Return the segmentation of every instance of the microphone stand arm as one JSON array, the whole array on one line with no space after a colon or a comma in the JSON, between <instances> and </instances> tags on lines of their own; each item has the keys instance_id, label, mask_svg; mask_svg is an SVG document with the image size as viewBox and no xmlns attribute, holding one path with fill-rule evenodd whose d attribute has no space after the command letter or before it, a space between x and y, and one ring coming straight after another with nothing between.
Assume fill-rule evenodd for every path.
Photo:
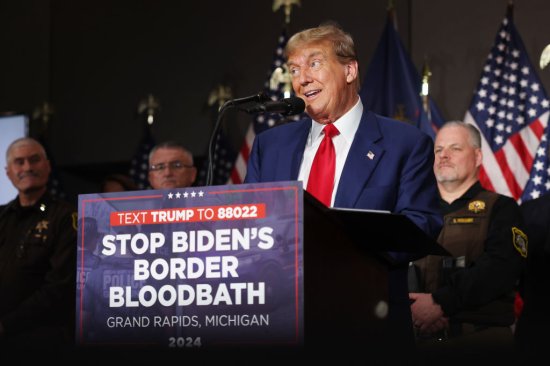
<instances>
[{"instance_id":1,"label":"microphone stand arm","mask_svg":"<svg viewBox=\"0 0 550 366\"><path fill-rule=\"evenodd\" d=\"M267 101L270 99L262 92L246 97L226 101L222 106L219 111L210 139L208 149L208 163L206 179L206 185L211 186L213 182L214 168L214 154L216 145L216 141L220 127L222 123L224 115L226 110L230 108L238 107L244 104L251 103L262 103Z\"/></svg>"},{"instance_id":2,"label":"microphone stand arm","mask_svg":"<svg viewBox=\"0 0 550 366\"><path fill-rule=\"evenodd\" d=\"M214 166L214 153L216 145L216 141L220 127L222 123L225 112L228 108L235 106L231 100L224 103L220 109L211 135L208 147L208 163L206 179L206 186L211 186L213 182Z\"/></svg>"}]
</instances>

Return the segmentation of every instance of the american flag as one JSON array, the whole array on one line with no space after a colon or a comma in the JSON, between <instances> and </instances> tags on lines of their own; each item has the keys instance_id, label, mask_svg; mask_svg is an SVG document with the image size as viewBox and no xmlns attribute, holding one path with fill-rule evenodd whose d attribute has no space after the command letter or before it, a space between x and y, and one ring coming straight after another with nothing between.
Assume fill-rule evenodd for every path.
<instances>
[{"instance_id":1,"label":"american flag","mask_svg":"<svg viewBox=\"0 0 550 366\"><path fill-rule=\"evenodd\" d=\"M304 118L304 114L297 115L290 117L284 117L279 114L257 114L248 128L245 138L238 153L236 160L232 167L228 183L231 184L240 184L244 181L249 154L256 134L276 125L291 120L298 120ZM289 84L282 81L278 82L273 82L273 76L277 69L283 70L285 62L284 57L284 49L288 40L286 29L284 28L279 37L272 64L266 81L264 85L264 93L274 101L290 97L292 93L290 89L285 91L285 86Z\"/></svg>"},{"instance_id":2,"label":"american flag","mask_svg":"<svg viewBox=\"0 0 550 366\"><path fill-rule=\"evenodd\" d=\"M223 132L220 132L216 137L215 147L213 156L214 164L214 169L212 179L212 185L222 185L230 183L229 178L232 171L237 154L231 145L228 136L225 136ZM208 159L205 159L200 166L197 176L196 183L197 186L202 186L206 185L206 180L208 168Z\"/></svg>"},{"instance_id":3,"label":"american flag","mask_svg":"<svg viewBox=\"0 0 550 366\"><path fill-rule=\"evenodd\" d=\"M146 189L149 187L148 174L148 161L149 153L155 144L149 125L146 125L144 129L144 135L142 139L134 156L131 161L131 165L129 170L129 174L136 184L140 190Z\"/></svg>"},{"instance_id":4,"label":"american flag","mask_svg":"<svg viewBox=\"0 0 550 366\"><path fill-rule=\"evenodd\" d=\"M469 109L466 113L465 121L478 127L482 135L483 162L480 172L480 181L485 188L514 198L520 203L540 196L550 189L548 151L548 131L549 99L530 61L521 38L513 23L512 9L510 6L504 18L486 62L479 82Z\"/></svg>"},{"instance_id":5,"label":"american flag","mask_svg":"<svg viewBox=\"0 0 550 366\"><path fill-rule=\"evenodd\" d=\"M429 96L428 111L424 110L423 101L420 95L421 89L421 78L402 42L396 29L394 8L392 6L388 11L386 24L383 32L368 68L360 91L360 95L366 108L375 113L396 119L406 121L415 125L433 138L436 130L444 121L434 102Z\"/></svg>"}]
</instances>

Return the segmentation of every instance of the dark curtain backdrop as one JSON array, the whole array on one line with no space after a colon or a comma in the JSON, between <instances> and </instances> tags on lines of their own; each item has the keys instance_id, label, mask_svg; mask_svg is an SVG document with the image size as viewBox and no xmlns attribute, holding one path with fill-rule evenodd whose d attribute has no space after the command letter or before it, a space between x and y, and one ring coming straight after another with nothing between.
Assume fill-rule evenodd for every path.
<instances>
[{"instance_id":1,"label":"dark curtain backdrop","mask_svg":"<svg viewBox=\"0 0 550 366\"><path fill-rule=\"evenodd\" d=\"M162 105L152 130L156 140L176 139L186 144L199 160L205 156L214 115L207 105L209 93L218 84L223 83L232 87L235 98L261 91L284 21L283 11L272 12L273 0L219 2L215 1L121 0L76 1L72 0L0 0L0 113L14 112L31 115L35 108L46 100L53 104L55 113L49 127L48 140L53 156L64 174L69 195L94 192L101 177L108 172L124 170L135 152L143 131L137 109L139 102L152 92ZM400 34L419 71L426 56L432 69L432 96L446 119L462 119L469 105L484 63L509 0L473 1L395 0ZM360 59L360 67L364 74L385 24L387 0L354 1L350 0L331 1L301 0L301 7L293 7L289 33L330 20L335 20L354 36ZM543 0L515 1L515 22L547 91L550 91L550 70L539 70L538 64L541 51L550 41L550 2ZM232 115L226 122L234 144L239 144L250 121L249 116Z\"/></svg>"}]
</instances>

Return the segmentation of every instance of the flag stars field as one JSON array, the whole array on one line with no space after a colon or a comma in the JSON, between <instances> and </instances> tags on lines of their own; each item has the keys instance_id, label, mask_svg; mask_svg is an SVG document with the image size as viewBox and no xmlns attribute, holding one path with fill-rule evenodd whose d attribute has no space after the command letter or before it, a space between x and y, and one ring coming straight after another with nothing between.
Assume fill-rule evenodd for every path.
<instances>
[{"instance_id":1,"label":"flag stars field","mask_svg":"<svg viewBox=\"0 0 550 366\"><path fill-rule=\"evenodd\" d=\"M493 46L482 69L482 75L464 120L479 127L483 139L482 146L484 157L480 174L480 181L485 188L514 198L519 202L535 198L546 192L550 186L547 150L548 142L545 137L548 126L549 106L548 97L530 61L520 36L515 27L510 11L502 21Z\"/></svg>"}]
</instances>

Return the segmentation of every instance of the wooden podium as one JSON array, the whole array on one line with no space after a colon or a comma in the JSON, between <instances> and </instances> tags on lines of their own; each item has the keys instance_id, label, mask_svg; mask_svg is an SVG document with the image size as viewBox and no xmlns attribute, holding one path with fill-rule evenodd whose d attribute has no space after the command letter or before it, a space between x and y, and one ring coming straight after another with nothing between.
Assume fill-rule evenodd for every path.
<instances>
[{"instance_id":1,"label":"wooden podium","mask_svg":"<svg viewBox=\"0 0 550 366\"><path fill-rule=\"evenodd\" d=\"M402 252L413 253L419 257L429 254L446 255L446 250L403 215L362 210L329 209L304 190L304 298L305 346L308 350L325 345L353 351L366 351L381 352L389 347L392 341L392 335L387 329L388 299L388 272L395 266L387 252ZM398 353L398 345L394 345Z\"/></svg>"},{"instance_id":2,"label":"wooden podium","mask_svg":"<svg viewBox=\"0 0 550 366\"><path fill-rule=\"evenodd\" d=\"M202 187L203 198L187 201L172 200L172 191L127 192L98 195L81 195L79 203L81 213L104 221L105 227L110 228L110 217L120 217L121 212L141 212L144 218L152 208L158 213L175 209L194 210L230 206L240 203L255 207L265 207L264 216L235 222L231 227L243 229L253 226L268 226L278 235L277 244L269 251L264 250L229 253L239 258L238 279L243 282L265 282L269 287L267 305L274 305L272 299L281 300L284 304L273 310L257 304L220 308L180 307L178 315L241 314L251 314L255 312L276 313L273 322L264 327L246 328L248 334L238 327L179 327L158 328L166 333L154 332L148 326L118 330L106 327L103 319L116 313L107 303L95 301L109 299L104 293L106 273L122 273L121 279L132 278L135 274L135 258L156 261L156 253L146 253L129 258L130 264L114 256L102 258L102 267L95 269L86 282L89 292L82 291L77 298L80 311L87 305L96 305L99 310L91 323L80 322L77 328L83 347L76 349L75 358L96 357L100 360L120 357L126 361L129 351L134 360L143 360L149 356L164 361L185 359L235 361L277 364L303 355L307 357L328 354L337 356L362 355L367 352L371 360L386 361L383 351L392 347L405 354L394 341L388 322L390 277L393 286L394 274L403 268L392 261L391 252L412 254L419 258L428 254L447 255L446 251L405 216L386 212L327 208L302 189L301 183L293 181L229 186ZM166 340L175 336L202 336L211 343L203 348L185 348L167 349ZM166 233L209 228L210 221L166 223ZM182 279L161 278L146 284L157 286L186 284ZM261 277L262 270L275 261L286 271L277 271L275 276ZM145 315L164 315L167 309L158 305L159 309L147 307ZM101 337L87 337L90 324L96 326ZM218 226L221 220L212 220L212 232L226 226ZM162 259L183 255L173 251L163 254ZM291 283L281 291L277 283ZM208 283L200 278L190 284ZM292 248L281 254L282 245ZM82 233L82 248L88 243ZM133 316L132 307L128 309L126 316ZM405 309L409 306L404 289ZM212 251L209 255L229 255ZM102 289L96 295L93 289Z\"/></svg>"}]
</instances>

